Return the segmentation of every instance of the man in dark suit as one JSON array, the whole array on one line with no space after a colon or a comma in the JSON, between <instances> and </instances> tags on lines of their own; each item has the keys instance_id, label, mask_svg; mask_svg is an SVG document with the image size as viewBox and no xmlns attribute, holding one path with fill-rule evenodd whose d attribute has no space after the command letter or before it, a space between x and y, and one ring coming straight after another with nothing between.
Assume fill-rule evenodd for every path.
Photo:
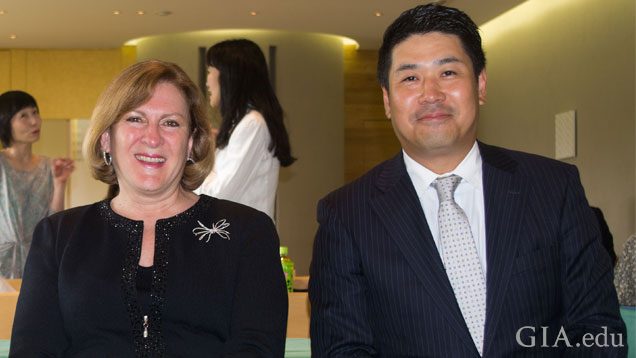
<instances>
[{"instance_id":1,"label":"man in dark suit","mask_svg":"<svg viewBox=\"0 0 636 358\"><path fill-rule=\"evenodd\" d=\"M533 155L490 146L475 140L479 107L486 99L485 60L477 27L462 11L437 5L425 5L406 11L386 30L379 54L378 75L383 93L385 110L404 149L398 155L320 201L318 211L319 228L315 241L310 273L311 329L312 357L516 357L523 356L556 357L626 357L625 327L620 317L609 258L604 251L575 166Z\"/></svg>"}]
</instances>

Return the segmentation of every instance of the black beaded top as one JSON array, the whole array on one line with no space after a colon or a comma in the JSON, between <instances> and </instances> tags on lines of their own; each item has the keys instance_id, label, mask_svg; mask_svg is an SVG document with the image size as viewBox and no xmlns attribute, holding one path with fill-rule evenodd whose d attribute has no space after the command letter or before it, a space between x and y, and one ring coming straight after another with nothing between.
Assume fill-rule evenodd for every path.
<instances>
[{"instance_id":1,"label":"black beaded top","mask_svg":"<svg viewBox=\"0 0 636 358\"><path fill-rule=\"evenodd\" d=\"M211 198L202 196L192 207L172 217L157 220L155 227L155 245L154 260L150 290L150 298L148 306L142 311L137 290L137 281L143 233L143 221L136 221L122 216L112 211L109 198L99 203L99 214L112 226L122 231L124 235L128 237L125 261L122 269L121 284L130 321L135 352L138 357L164 357L166 351L161 328L161 321L165 298L168 268L168 243L171 238L176 227L191 220L198 213L210 206ZM144 316L147 316L147 327L145 323ZM143 337L146 329L147 336Z\"/></svg>"}]
</instances>

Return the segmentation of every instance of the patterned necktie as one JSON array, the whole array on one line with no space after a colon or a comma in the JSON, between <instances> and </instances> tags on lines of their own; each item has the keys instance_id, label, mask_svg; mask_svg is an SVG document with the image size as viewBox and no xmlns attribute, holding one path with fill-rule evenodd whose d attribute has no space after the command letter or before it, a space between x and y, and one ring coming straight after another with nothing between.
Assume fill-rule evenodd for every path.
<instances>
[{"instance_id":1,"label":"patterned necktie","mask_svg":"<svg viewBox=\"0 0 636 358\"><path fill-rule=\"evenodd\" d=\"M437 191L439 199L439 227L442 250L442 257L446 271L460 309L476 347L482 356L485 321L486 291L484 273L482 268L466 214L454 200L454 193L461 180L457 174L442 178L437 178L433 184Z\"/></svg>"}]
</instances>

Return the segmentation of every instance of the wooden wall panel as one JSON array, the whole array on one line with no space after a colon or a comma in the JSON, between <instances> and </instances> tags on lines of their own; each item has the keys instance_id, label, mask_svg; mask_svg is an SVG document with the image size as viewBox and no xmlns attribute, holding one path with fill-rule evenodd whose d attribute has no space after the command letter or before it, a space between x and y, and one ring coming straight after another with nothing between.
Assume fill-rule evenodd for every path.
<instances>
[{"instance_id":1,"label":"wooden wall panel","mask_svg":"<svg viewBox=\"0 0 636 358\"><path fill-rule=\"evenodd\" d=\"M10 62L11 84L11 90L24 90L26 87L26 77L27 73L26 68L26 62L27 50L20 49L16 50L10 50L10 54L11 58Z\"/></svg>"},{"instance_id":2,"label":"wooden wall panel","mask_svg":"<svg viewBox=\"0 0 636 358\"><path fill-rule=\"evenodd\" d=\"M0 52L0 90L24 90L36 98L44 118L89 118L97 98L107 83L124 68L136 61L134 47L123 47L116 49L80 50L70 49L12 49Z\"/></svg>"},{"instance_id":3,"label":"wooden wall panel","mask_svg":"<svg viewBox=\"0 0 636 358\"><path fill-rule=\"evenodd\" d=\"M111 49L109 50L29 50L26 61L27 81L26 88L38 101L44 116L48 118L89 118L98 97L108 82L121 71L121 49Z\"/></svg>"},{"instance_id":4,"label":"wooden wall panel","mask_svg":"<svg viewBox=\"0 0 636 358\"><path fill-rule=\"evenodd\" d=\"M344 57L344 74L345 146L345 182L349 182L360 176L381 162L392 157L400 150L401 146L395 135L390 121L386 118L384 110L381 90L376 78L377 60L378 51L370 50L356 50L354 46L345 46Z\"/></svg>"},{"instance_id":5,"label":"wooden wall panel","mask_svg":"<svg viewBox=\"0 0 636 358\"><path fill-rule=\"evenodd\" d=\"M11 80L10 62L11 58L9 50L1 50L0 53L0 94L10 90Z\"/></svg>"}]
</instances>

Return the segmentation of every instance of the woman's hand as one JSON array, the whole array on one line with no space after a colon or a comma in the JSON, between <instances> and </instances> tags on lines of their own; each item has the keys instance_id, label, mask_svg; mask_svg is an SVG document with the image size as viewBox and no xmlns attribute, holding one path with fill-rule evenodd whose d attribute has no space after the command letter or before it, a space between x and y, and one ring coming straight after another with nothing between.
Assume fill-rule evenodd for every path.
<instances>
[{"instance_id":1,"label":"woman's hand","mask_svg":"<svg viewBox=\"0 0 636 358\"><path fill-rule=\"evenodd\" d=\"M52 167L52 176L55 183L61 184L65 184L68 178L75 169L74 165L74 161L68 158L58 158L54 160Z\"/></svg>"},{"instance_id":2,"label":"woman's hand","mask_svg":"<svg viewBox=\"0 0 636 358\"><path fill-rule=\"evenodd\" d=\"M53 189L53 197L51 203L51 208L55 213L64 209L64 201L67 179L75 169L73 160L66 158L56 158L52 164Z\"/></svg>"}]
</instances>

